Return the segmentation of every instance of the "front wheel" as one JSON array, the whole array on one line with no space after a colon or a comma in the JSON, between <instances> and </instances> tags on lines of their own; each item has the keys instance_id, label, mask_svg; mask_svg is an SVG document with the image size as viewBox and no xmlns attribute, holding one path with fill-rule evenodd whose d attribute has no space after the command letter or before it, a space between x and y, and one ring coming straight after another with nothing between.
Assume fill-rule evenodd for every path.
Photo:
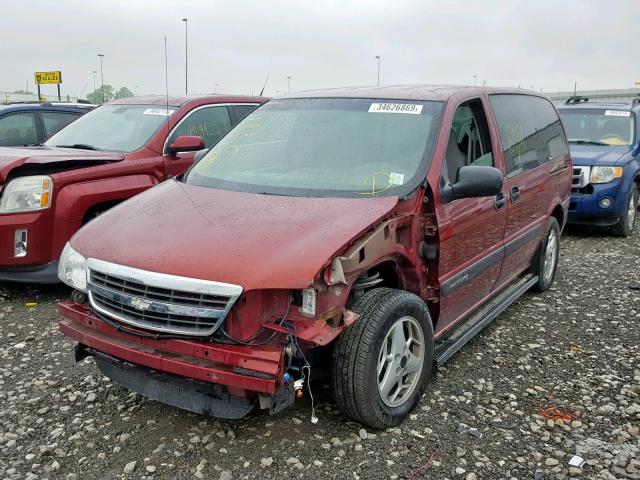
<instances>
[{"instance_id":1,"label":"front wheel","mask_svg":"<svg viewBox=\"0 0 640 480\"><path fill-rule=\"evenodd\" d=\"M538 253L534 259L532 267L532 272L538 276L538 281L533 288L541 293L549 290L555 278L559 259L560 245L560 229L557 220L553 217L551 217L545 238Z\"/></svg>"},{"instance_id":2,"label":"front wheel","mask_svg":"<svg viewBox=\"0 0 640 480\"><path fill-rule=\"evenodd\" d=\"M416 406L423 392L431 372L434 354L433 343L433 325L426 305L419 297L405 291L379 287L368 292L352 307L361 317L341 334L334 347L332 362L332 387L336 401L343 412L355 420L372 427L381 429L398 425Z\"/></svg>"},{"instance_id":3,"label":"front wheel","mask_svg":"<svg viewBox=\"0 0 640 480\"><path fill-rule=\"evenodd\" d=\"M612 227L613 232L616 236L625 237L631 236L635 227L638 205L638 193L637 186L634 184L631 189L625 212L622 216L617 224Z\"/></svg>"}]
</instances>

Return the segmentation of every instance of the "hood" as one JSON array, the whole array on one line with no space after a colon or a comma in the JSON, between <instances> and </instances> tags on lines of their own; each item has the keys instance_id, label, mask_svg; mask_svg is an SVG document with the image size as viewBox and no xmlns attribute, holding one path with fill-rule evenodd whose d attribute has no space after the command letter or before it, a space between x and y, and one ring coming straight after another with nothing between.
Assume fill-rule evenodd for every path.
<instances>
[{"instance_id":1,"label":"hood","mask_svg":"<svg viewBox=\"0 0 640 480\"><path fill-rule=\"evenodd\" d=\"M65 168L66 163L71 167L80 166L84 164L96 164L121 161L125 158L123 153L114 152L95 151L76 149L39 146L37 147L23 147L19 148L5 147L0 147L0 184L5 181L10 171L16 168L26 164L33 166L40 166L46 164L55 164L54 169ZM46 172L46 168L37 168L41 172Z\"/></svg>"},{"instance_id":2,"label":"hood","mask_svg":"<svg viewBox=\"0 0 640 480\"><path fill-rule=\"evenodd\" d=\"M241 285L245 291L255 289L301 289L307 287L322 268L330 262L337 252L393 211L398 201L397 197L386 197L359 199L345 198L310 198L264 195L227 191L182 184L170 179L108 211L80 230L71 240L72 246L84 256L150 271Z\"/></svg>"},{"instance_id":3,"label":"hood","mask_svg":"<svg viewBox=\"0 0 640 480\"><path fill-rule=\"evenodd\" d=\"M587 145L581 145L571 144L570 148L572 160L574 165L585 166L614 166L621 160L624 155L632 150L632 146L609 146Z\"/></svg>"}]
</instances>

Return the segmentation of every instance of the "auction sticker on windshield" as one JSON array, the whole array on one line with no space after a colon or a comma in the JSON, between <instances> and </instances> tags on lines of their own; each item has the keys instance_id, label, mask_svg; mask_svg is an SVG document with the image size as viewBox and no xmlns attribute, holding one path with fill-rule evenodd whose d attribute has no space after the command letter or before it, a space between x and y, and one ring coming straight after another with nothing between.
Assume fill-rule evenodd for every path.
<instances>
[{"instance_id":1,"label":"auction sticker on windshield","mask_svg":"<svg viewBox=\"0 0 640 480\"><path fill-rule=\"evenodd\" d=\"M605 113L606 116L616 116L629 117L631 112L627 111L610 110L606 110Z\"/></svg>"},{"instance_id":2,"label":"auction sticker on windshield","mask_svg":"<svg viewBox=\"0 0 640 480\"><path fill-rule=\"evenodd\" d=\"M168 110L165 108L148 108L142 113L145 115L152 115L169 116L176 111L174 110Z\"/></svg>"},{"instance_id":3,"label":"auction sticker on windshield","mask_svg":"<svg viewBox=\"0 0 640 480\"><path fill-rule=\"evenodd\" d=\"M424 105L412 104L388 103L372 103L368 111L370 113L393 113L416 114L421 114Z\"/></svg>"}]
</instances>

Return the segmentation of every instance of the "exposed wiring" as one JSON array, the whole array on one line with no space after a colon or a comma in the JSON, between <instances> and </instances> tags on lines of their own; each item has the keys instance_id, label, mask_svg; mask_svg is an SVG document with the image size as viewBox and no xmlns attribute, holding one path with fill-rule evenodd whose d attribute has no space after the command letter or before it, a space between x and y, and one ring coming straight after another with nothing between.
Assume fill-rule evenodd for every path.
<instances>
[{"instance_id":1,"label":"exposed wiring","mask_svg":"<svg viewBox=\"0 0 640 480\"><path fill-rule=\"evenodd\" d=\"M311 387L311 366L304 352L300 347L298 342L297 329L295 324L291 322L287 322L285 326L289 333L289 337L295 346L297 352L299 352L304 362L301 371L301 378L306 384L309 392L311 403L311 423L315 424L318 422L318 418L315 414L315 410L314 399ZM307 374L305 376L305 369L307 370Z\"/></svg>"}]
</instances>

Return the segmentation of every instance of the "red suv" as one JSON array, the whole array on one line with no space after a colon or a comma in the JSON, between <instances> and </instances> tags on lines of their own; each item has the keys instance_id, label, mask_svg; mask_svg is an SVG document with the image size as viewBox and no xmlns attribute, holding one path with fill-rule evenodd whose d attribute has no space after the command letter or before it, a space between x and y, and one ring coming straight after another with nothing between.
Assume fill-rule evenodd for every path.
<instances>
[{"instance_id":1,"label":"red suv","mask_svg":"<svg viewBox=\"0 0 640 480\"><path fill-rule=\"evenodd\" d=\"M117 100L93 110L54 135L41 146L29 148L0 148L0 280L23 282L50 283L58 282L57 262L64 245L78 228L110 207L168 178L182 173L192 164L194 152L214 145L234 124L264 101L261 97L219 96L202 97L137 97Z\"/></svg>"},{"instance_id":2,"label":"red suv","mask_svg":"<svg viewBox=\"0 0 640 480\"><path fill-rule=\"evenodd\" d=\"M104 374L132 390L179 407L224 418L240 418L257 406L276 414L309 389L309 379L329 374L337 403L349 417L378 429L398 424L417 404L434 364L441 364L529 288L548 290L555 278L561 230L565 223L571 187L571 161L563 128L553 105L545 98L522 90L446 87L382 87L307 92L268 102L242 121L180 179L169 180L106 213L76 234L62 253L59 278L75 289L73 298L60 304L62 332L77 341L77 359L91 354Z\"/></svg>"}]
</instances>

